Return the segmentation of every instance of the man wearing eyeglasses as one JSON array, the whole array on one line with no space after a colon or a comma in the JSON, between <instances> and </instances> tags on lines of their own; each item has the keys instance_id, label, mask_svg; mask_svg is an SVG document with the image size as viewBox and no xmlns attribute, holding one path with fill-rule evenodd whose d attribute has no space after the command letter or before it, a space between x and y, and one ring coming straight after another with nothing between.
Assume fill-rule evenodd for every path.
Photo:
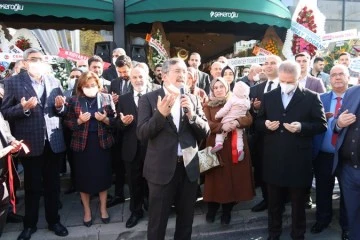
<instances>
[{"instance_id":1,"label":"man wearing eyeglasses","mask_svg":"<svg viewBox=\"0 0 360 240\"><path fill-rule=\"evenodd\" d=\"M46 74L47 69L43 62L43 55L41 51L35 48L31 48L24 51L24 61L27 71L12 77L5 81L5 92L3 102L1 109L5 119L14 126L13 131L13 136L18 139L23 139L25 144L29 147L30 153L25 156L23 150L19 153L24 169L25 207L24 228L17 240L26 240L30 239L32 234L36 232L39 215L39 203L42 190L43 190L45 206L45 214L49 229L59 236L68 236L68 231L60 222L60 217L58 213L59 189L59 183L60 153L65 152L65 146L61 122L55 107L55 98L62 95L60 82L56 79Z\"/></svg>"}]
</instances>

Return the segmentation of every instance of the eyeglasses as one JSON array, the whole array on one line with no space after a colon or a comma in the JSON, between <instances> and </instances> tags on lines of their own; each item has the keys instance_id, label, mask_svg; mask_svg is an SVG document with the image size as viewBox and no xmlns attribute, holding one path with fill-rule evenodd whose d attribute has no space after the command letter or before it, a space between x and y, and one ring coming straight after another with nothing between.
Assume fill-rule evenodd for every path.
<instances>
[{"instance_id":1,"label":"eyeglasses","mask_svg":"<svg viewBox=\"0 0 360 240\"><path fill-rule=\"evenodd\" d=\"M69 77L71 78L70 79L76 78L77 79L81 76L79 75L73 75Z\"/></svg>"},{"instance_id":2,"label":"eyeglasses","mask_svg":"<svg viewBox=\"0 0 360 240\"><path fill-rule=\"evenodd\" d=\"M332 78L340 76L338 77L344 77L345 75L345 73L341 72L339 73L333 73L329 76Z\"/></svg>"},{"instance_id":3,"label":"eyeglasses","mask_svg":"<svg viewBox=\"0 0 360 240\"><path fill-rule=\"evenodd\" d=\"M37 63L35 62L43 62L43 59L41 58L31 57L33 58L26 59L26 61Z\"/></svg>"}]
</instances>

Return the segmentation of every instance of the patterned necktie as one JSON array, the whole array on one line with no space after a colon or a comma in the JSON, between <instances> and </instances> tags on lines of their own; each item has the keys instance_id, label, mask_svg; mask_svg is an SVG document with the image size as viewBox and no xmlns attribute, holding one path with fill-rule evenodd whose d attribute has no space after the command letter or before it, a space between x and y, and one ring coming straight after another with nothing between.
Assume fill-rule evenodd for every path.
<instances>
[{"instance_id":1,"label":"patterned necktie","mask_svg":"<svg viewBox=\"0 0 360 240\"><path fill-rule=\"evenodd\" d=\"M341 102L342 98L341 97L337 97L336 100L337 100L335 108L334 118L336 118L339 112L339 110L341 107ZM333 133L332 137L331 142L333 146L336 146L337 139L338 135L338 133Z\"/></svg>"},{"instance_id":2,"label":"patterned necktie","mask_svg":"<svg viewBox=\"0 0 360 240\"><path fill-rule=\"evenodd\" d=\"M271 91L271 87L273 83L273 81L269 81L268 86L266 92L267 92Z\"/></svg>"}]
</instances>

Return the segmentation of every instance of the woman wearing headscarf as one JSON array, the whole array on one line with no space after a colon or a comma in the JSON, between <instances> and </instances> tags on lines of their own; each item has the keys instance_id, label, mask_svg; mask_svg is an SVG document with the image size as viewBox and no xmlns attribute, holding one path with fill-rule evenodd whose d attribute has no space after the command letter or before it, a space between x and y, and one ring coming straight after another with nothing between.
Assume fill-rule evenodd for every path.
<instances>
[{"instance_id":1,"label":"woman wearing headscarf","mask_svg":"<svg viewBox=\"0 0 360 240\"><path fill-rule=\"evenodd\" d=\"M231 151L236 148L236 141L231 141L236 137L231 133L229 133L223 144L223 148L217 153L222 166L213 168L205 172L204 195L204 201L208 203L208 211L206 215L206 221L210 223L214 222L217 211L222 204L222 209L221 224L225 225L229 224L231 217L231 211L234 205L239 202L251 200L255 194L253 180L250 155L246 135L243 136L245 156L243 160L239 162L236 154ZM206 146L214 146L215 142L215 136L223 131L234 132L235 128L246 128L250 126L252 122L251 114L247 113L245 117L241 117L228 123L222 124L220 119L215 119L215 115L224 105L228 99L231 93L229 88L229 84L221 77L213 80L210 87L210 101L204 105L204 111L208 121L211 130L211 134L207 139Z\"/></svg>"},{"instance_id":2,"label":"woman wearing headscarf","mask_svg":"<svg viewBox=\"0 0 360 240\"><path fill-rule=\"evenodd\" d=\"M225 81L229 84L230 88L230 92L231 90L232 92L235 85L235 73L233 69L233 68L228 65L224 67L221 72L221 77L223 77Z\"/></svg>"}]
</instances>

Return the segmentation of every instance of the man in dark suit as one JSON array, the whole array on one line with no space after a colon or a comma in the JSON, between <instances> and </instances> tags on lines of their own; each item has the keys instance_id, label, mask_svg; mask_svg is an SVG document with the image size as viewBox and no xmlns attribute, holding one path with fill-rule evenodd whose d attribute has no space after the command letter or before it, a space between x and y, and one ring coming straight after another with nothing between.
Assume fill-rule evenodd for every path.
<instances>
[{"instance_id":1,"label":"man in dark suit","mask_svg":"<svg viewBox=\"0 0 360 240\"><path fill-rule=\"evenodd\" d=\"M322 232L331 223L332 217L332 197L335 180L335 175L332 171L333 167L333 161L335 149L335 144L333 140L333 130L329 127L325 133L318 135L314 138L313 145L314 162L313 160L315 179L316 177L316 223L311 227L311 232L316 234ZM330 83L332 88L331 92L326 93L319 95L324 107L328 123L328 126L330 126L338 112L344 97L345 93L348 88L349 76L346 67L341 65L336 65L331 69L331 73L334 73L330 79ZM345 208L344 205L343 195L341 192L340 203L340 225L343 231L342 238L344 240L348 239L348 227Z\"/></svg>"},{"instance_id":2,"label":"man in dark suit","mask_svg":"<svg viewBox=\"0 0 360 240\"><path fill-rule=\"evenodd\" d=\"M119 56L123 56L127 54L123 48L117 48L112 51L112 63L110 67L103 72L102 77L106 79L111 81L119 77L119 75L116 68L116 61Z\"/></svg>"},{"instance_id":3,"label":"man in dark suit","mask_svg":"<svg viewBox=\"0 0 360 240\"><path fill-rule=\"evenodd\" d=\"M263 99L264 93L271 91L279 86L278 73L278 68L281 62L282 62L281 58L275 55L269 55L266 59L263 67L268 80L254 86L250 88L250 97L252 104L250 111L254 119L254 123L248 132L249 145L251 152L251 157L254 169L254 176L256 185L261 187L262 194L263 200L254 206L252 207L251 211L258 212L266 210L268 205L267 198L267 188L266 184L263 180L262 174L263 164L263 159L262 161L264 144L263 137L263 133L256 130L255 125L255 121L257 117L257 114L260 109Z\"/></svg>"},{"instance_id":4,"label":"man in dark suit","mask_svg":"<svg viewBox=\"0 0 360 240\"><path fill-rule=\"evenodd\" d=\"M308 53L304 52L295 55L295 61L299 64L301 68L301 72L299 82L299 86L303 88L306 88L315 92L320 93L324 93L326 90L323 83L321 79L311 76L309 72L310 66L310 57Z\"/></svg>"},{"instance_id":5,"label":"man in dark suit","mask_svg":"<svg viewBox=\"0 0 360 240\"><path fill-rule=\"evenodd\" d=\"M290 61L283 61L279 67L279 75L280 87L265 94L259 114L256 123L256 128L264 133L263 178L268 187L268 216L269 220L268 225L269 239L279 239L282 231L282 215L286 197L289 192L292 208L292 226L291 237L294 239L304 239L306 228L305 201L306 192L312 181L312 139L314 135L324 132L327 128L327 124L323 107L318 94L298 86L298 81L300 74L300 68L297 63Z\"/></svg>"},{"instance_id":6,"label":"man in dark suit","mask_svg":"<svg viewBox=\"0 0 360 240\"><path fill-rule=\"evenodd\" d=\"M202 110L201 104L198 98L190 94L180 95L179 88L184 86L187 76L187 69L185 63L180 58L173 58L165 61L162 67L163 88L144 95L139 102L137 135L141 141L148 140L148 144L143 173L148 182L149 190L149 219L147 236L149 240L159 240L164 239L171 206L174 202L177 215L175 235L174 239L191 239L192 226L199 174L199 162L197 153L198 149L197 141L206 138L210 132L209 126Z\"/></svg>"},{"instance_id":7,"label":"man in dark suit","mask_svg":"<svg viewBox=\"0 0 360 240\"><path fill-rule=\"evenodd\" d=\"M124 159L122 159L121 155L121 151L122 133L118 129L114 129L115 143L112 149L112 154L114 170L116 179L115 180L115 197L109 200L107 206L112 207L124 202L125 200L124 195L125 173ZM120 96L132 91L132 86L129 79L132 66L131 59L127 56L123 55L118 57L115 63L117 70L119 73L119 77L115 79L111 82L110 89L111 94L117 110L118 109L119 97Z\"/></svg>"},{"instance_id":8,"label":"man in dark suit","mask_svg":"<svg viewBox=\"0 0 360 240\"><path fill-rule=\"evenodd\" d=\"M102 91L106 93L110 93L110 86L111 82L103 77L102 75L103 73L103 62L102 58L96 55L94 55L88 59L89 71L91 71L97 74L100 80L100 83L102 87Z\"/></svg>"},{"instance_id":9,"label":"man in dark suit","mask_svg":"<svg viewBox=\"0 0 360 240\"><path fill-rule=\"evenodd\" d=\"M195 52L194 52L190 54L190 56L188 62L189 67L191 67L195 68L198 72L198 79L197 86L205 91L208 96L210 92L210 78L208 74L199 70L199 66L201 65L201 57L199 53Z\"/></svg>"},{"instance_id":10,"label":"man in dark suit","mask_svg":"<svg viewBox=\"0 0 360 240\"><path fill-rule=\"evenodd\" d=\"M24 169L25 206L24 229L17 239L19 240L30 239L31 235L37 230L36 226L38 221L39 203L42 189L44 195L46 218L49 230L54 231L57 236L68 236L68 231L60 222L60 217L58 213L59 189L59 181L60 153L65 152L65 144L61 125L61 121L57 114L55 107L55 98L62 94L60 82L50 76L45 75L46 67L43 63L43 54L38 49L30 48L24 52L24 59L27 72L21 73L13 77L5 82L5 94L1 110L6 120L14 126L13 131L13 135L18 139L23 139L25 144L29 147L30 153L25 156L20 152Z\"/></svg>"},{"instance_id":11,"label":"man in dark suit","mask_svg":"<svg viewBox=\"0 0 360 240\"><path fill-rule=\"evenodd\" d=\"M141 97L150 91L148 77L144 69L140 67L136 67L131 70L130 76L130 80L134 90L119 97L118 111L120 115L119 126L124 140L121 145L121 159L123 159L126 171L127 182L130 190L130 207L131 215L126 224L126 228L133 228L143 216L143 212L142 208L144 200L148 198L148 192L146 180L142 177L143 165L146 153L147 141L139 141L136 135L136 131L138 114L138 102Z\"/></svg>"},{"instance_id":12,"label":"man in dark suit","mask_svg":"<svg viewBox=\"0 0 360 240\"><path fill-rule=\"evenodd\" d=\"M349 225L349 239L360 239L360 230L359 226L360 220L360 200L360 174L359 170L360 162L360 144L359 146L360 136L359 132L360 126L360 86L355 86L350 88L346 91L342 105L339 111L340 115L332 123L330 127L334 130L336 140L335 153L333 164L333 172L337 171L340 180L341 190L343 194L346 212L347 214L347 221ZM336 71L330 71L330 78L338 78L345 74L345 76L349 76L348 70L343 69L344 72Z\"/></svg>"}]
</instances>

